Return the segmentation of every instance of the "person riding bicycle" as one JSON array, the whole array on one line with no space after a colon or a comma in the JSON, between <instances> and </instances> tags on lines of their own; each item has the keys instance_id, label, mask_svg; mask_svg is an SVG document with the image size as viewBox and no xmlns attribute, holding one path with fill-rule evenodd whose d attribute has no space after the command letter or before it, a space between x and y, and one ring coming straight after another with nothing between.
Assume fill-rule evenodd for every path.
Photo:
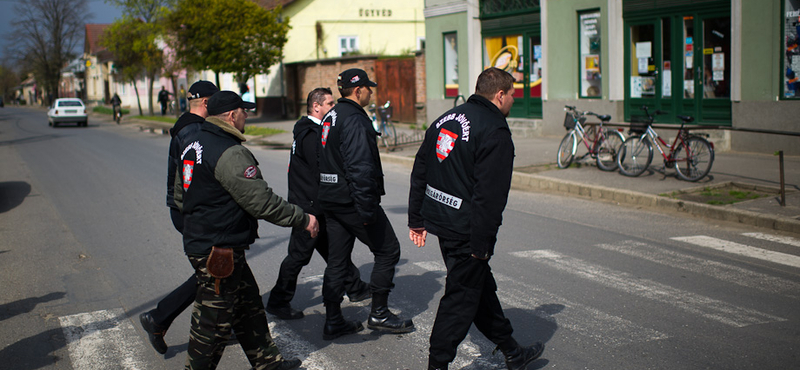
<instances>
[{"instance_id":1,"label":"person riding bicycle","mask_svg":"<svg viewBox=\"0 0 800 370\"><path fill-rule=\"evenodd\" d=\"M116 92L110 101L112 105L114 118L116 119L117 115L118 113L121 119L122 114L121 109L121 100L118 94Z\"/></svg>"}]
</instances>

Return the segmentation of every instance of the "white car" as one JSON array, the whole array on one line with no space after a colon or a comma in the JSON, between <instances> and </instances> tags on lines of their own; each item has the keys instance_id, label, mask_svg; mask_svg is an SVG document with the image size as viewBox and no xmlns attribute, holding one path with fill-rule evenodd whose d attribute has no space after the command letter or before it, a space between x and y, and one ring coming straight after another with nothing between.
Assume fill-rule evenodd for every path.
<instances>
[{"instance_id":1,"label":"white car","mask_svg":"<svg viewBox=\"0 0 800 370\"><path fill-rule=\"evenodd\" d=\"M55 100L55 101L48 111L48 121L49 125L55 127L62 123L76 123L80 126L87 126L88 122L88 119L85 106L81 100L77 98L60 98Z\"/></svg>"}]
</instances>

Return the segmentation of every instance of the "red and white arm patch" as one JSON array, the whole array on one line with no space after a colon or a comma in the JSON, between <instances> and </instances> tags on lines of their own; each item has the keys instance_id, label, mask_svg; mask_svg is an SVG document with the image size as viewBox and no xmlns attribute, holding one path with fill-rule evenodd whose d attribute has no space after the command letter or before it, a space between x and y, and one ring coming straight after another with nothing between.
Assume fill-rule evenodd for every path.
<instances>
[{"instance_id":1,"label":"red and white arm patch","mask_svg":"<svg viewBox=\"0 0 800 370\"><path fill-rule=\"evenodd\" d=\"M244 172L244 176L249 179L250 179L254 178L257 174L258 170L256 166L250 166L246 168Z\"/></svg>"}]
</instances>

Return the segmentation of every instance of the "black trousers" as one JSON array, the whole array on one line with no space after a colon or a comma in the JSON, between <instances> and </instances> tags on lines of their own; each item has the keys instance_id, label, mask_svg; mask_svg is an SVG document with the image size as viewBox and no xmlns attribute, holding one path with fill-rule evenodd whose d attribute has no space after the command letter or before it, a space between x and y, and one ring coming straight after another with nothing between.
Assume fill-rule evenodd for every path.
<instances>
[{"instance_id":1,"label":"black trousers","mask_svg":"<svg viewBox=\"0 0 800 370\"><path fill-rule=\"evenodd\" d=\"M400 253L400 245L392 227L382 208L378 207L378 217L375 223L365 226L354 208L346 211L325 212L329 242L329 249L328 264L325 271L323 285L323 302L338 304L342 302L349 271L348 263L351 259L351 255L356 239L365 244L374 256L374 264L370 281L370 289L373 294L389 293L394 286L393 281L396 266L399 261Z\"/></svg>"},{"instance_id":2,"label":"black trousers","mask_svg":"<svg viewBox=\"0 0 800 370\"><path fill-rule=\"evenodd\" d=\"M198 281L194 273L190 278L158 302L157 307L150 312L155 324L167 330L177 316L178 316L195 301L197 290Z\"/></svg>"},{"instance_id":3,"label":"black trousers","mask_svg":"<svg viewBox=\"0 0 800 370\"><path fill-rule=\"evenodd\" d=\"M496 292L497 286L488 262L471 257L471 250L468 241L447 239L440 237L439 241L441 250L447 269L445 292L440 302L430 338L430 359L439 364L448 364L455 358L458 345L464 340L473 322L479 331L495 344L501 344L511 339L513 329L509 320L505 317Z\"/></svg>"},{"instance_id":4,"label":"black trousers","mask_svg":"<svg viewBox=\"0 0 800 370\"><path fill-rule=\"evenodd\" d=\"M323 215L317 218L320 225L320 232L316 238L312 238L304 228L293 228L288 248L288 253L281 264L275 286L272 288L267 305L269 307L283 307L289 305L295 294L297 285L297 279L302 268L308 265L315 249L327 264L329 252L329 239L326 227L327 223ZM349 257L347 263L347 276L344 284L346 293L351 296L359 294L369 288L366 283L361 280L359 270Z\"/></svg>"}]
</instances>

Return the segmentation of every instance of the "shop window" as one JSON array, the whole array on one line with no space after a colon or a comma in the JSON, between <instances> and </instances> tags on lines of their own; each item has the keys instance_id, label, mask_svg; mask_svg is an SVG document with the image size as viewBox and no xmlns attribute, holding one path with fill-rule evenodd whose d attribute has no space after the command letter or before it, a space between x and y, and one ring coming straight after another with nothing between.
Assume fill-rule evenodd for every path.
<instances>
[{"instance_id":1,"label":"shop window","mask_svg":"<svg viewBox=\"0 0 800 370\"><path fill-rule=\"evenodd\" d=\"M730 32L731 26L729 17L723 17L719 18L707 18L703 20L703 98L719 98L730 99L730 94L729 84L730 80Z\"/></svg>"},{"instance_id":2,"label":"shop window","mask_svg":"<svg viewBox=\"0 0 800 370\"><path fill-rule=\"evenodd\" d=\"M794 0L785 0L783 16L783 30L782 34L784 49L783 63L782 90L782 94L783 98L794 99L800 99L800 1Z\"/></svg>"},{"instance_id":3,"label":"shop window","mask_svg":"<svg viewBox=\"0 0 800 370\"><path fill-rule=\"evenodd\" d=\"M445 79L445 98L456 97L459 95L458 63L458 52L457 33L448 33L443 35L444 45L444 63L445 71L444 75Z\"/></svg>"},{"instance_id":4,"label":"shop window","mask_svg":"<svg viewBox=\"0 0 800 370\"><path fill-rule=\"evenodd\" d=\"M630 98L650 98L655 97L656 75L654 52L654 43L655 39L654 28L656 28L651 24L640 25L632 26L630 30L631 49L630 94Z\"/></svg>"},{"instance_id":5,"label":"shop window","mask_svg":"<svg viewBox=\"0 0 800 370\"><path fill-rule=\"evenodd\" d=\"M352 54L356 54L358 51L358 36L340 36L339 39L340 55L343 56Z\"/></svg>"},{"instance_id":6,"label":"shop window","mask_svg":"<svg viewBox=\"0 0 800 370\"><path fill-rule=\"evenodd\" d=\"M602 88L601 59L601 42L600 11L592 11L579 13L580 53L580 98L597 98L601 97Z\"/></svg>"},{"instance_id":7,"label":"shop window","mask_svg":"<svg viewBox=\"0 0 800 370\"><path fill-rule=\"evenodd\" d=\"M491 67L495 67L504 70L513 76L516 81L514 85L515 90L514 95L515 98L522 98L524 93L524 88L523 84L525 80L523 48L523 37L520 33L516 35L507 35L484 38L484 53L483 57L484 63L484 69Z\"/></svg>"}]
</instances>

